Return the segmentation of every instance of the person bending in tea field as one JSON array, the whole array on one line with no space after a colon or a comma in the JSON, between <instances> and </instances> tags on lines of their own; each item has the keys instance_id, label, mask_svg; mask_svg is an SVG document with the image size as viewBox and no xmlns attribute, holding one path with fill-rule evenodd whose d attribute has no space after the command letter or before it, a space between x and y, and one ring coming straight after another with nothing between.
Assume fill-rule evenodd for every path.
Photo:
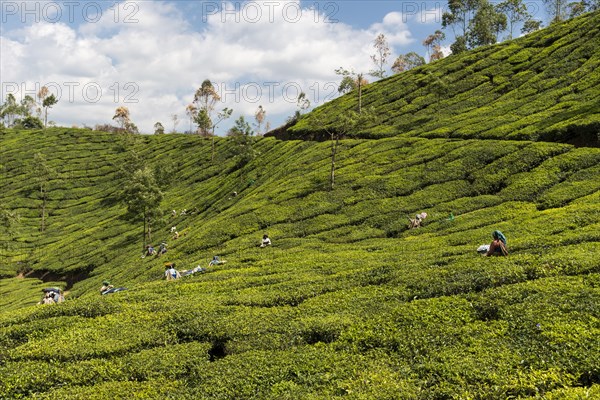
<instances>
[{"instance_id":1,"label":"person bending in tea field","mask_svg":"<svg viewBox=\"0 0 600 400\"><path fill-rule=\"evenodd\" d=\"M156 256L161 256L161 255L166 253L167 251L167 244L164 242L162 242L159 246L158 252L157 252Z\"/></svg>"},{"instance_id":2,"label":"person bending in tea field","mask_svg":"<svg viewBox=\"0 0 600 400\"><path fill-rule=\"evenodd\" d=\"M50 292L46 292L42 298L42 300L37 304L55 304L55 301Z\"/></svg>"},{"instance_id":3,"label":"person bending in tea field","mask_svg":"<svg viewBox=\"0 0 600 400\"><path fill-rule=\"evenodd\" d=\"M226 263L226 260L221 260L219 256L213 256L213 259L209 262L208 267L214 266Z\"/></svg>"},{"instance_id":4,"label":"person bending in tea field","mask_svg":"<svg viewBox=\"0 0 600 400\"><path fill-rule=\"evenodd\" d=\"M267 234L264 234L263 237L262 241L260 245L260 247L265 247L271 245L271 241Z\"/></svg>"},{"instance_id":5,"label":"person bending in tea field","mask_svg":"<svg viewBox=\"0 0 600 400\"><path fill-rule=\"evenodd\" d=\"M499 230L495 230L492 234L493 239L485 256L507 256L508 252L506 246L506 239L504 235Z\"/></svg>"},{"instance_id":6,"label":"person bending in tea field","mask_svg":"<svg viewBox=\"0 0 600 400\"><path fill-rule=\"evenodd\" d=\"M423 212L424 213L417 214L414 219L409 218L408 216L409 222L408 228L411 229L418 228L420 227L423 220L427 217L427 213Z\"/></svg>"},{"instance_id":7,"label":"person bending in tea field","mask_svg":"<svg viewBox=\"0 0 600 400\"><path fill-rule=\"evenodd\" d=\"M172 280L179 279L181 276L179 272L175 269L175 263L165 263L165 279L168 280Z\"/></svg>"},{"instance_id":8,"label":"person bending in tea field","mask_svg":"<svg viewBox=\"0 0 600 400\"><path fill-rule=\"evenodd\" d=\"M110 291L109 290L114 288L114 286L110 284L111 283L107 280L105 280L104 282L103 280L102 286L100 289L101 294L104 294L104 292Z\"/></svg>"},{"instance_id":9,"label":"person bending in tea field","mask_svg":"<svg viewBox=\"0 0 600 400\"><path fill-rule=\"evenodd\" d=\"M146 251L143 255L142 258L144 258L147 256L153 256L157 255L156 249L151 245L146 245Z\"/></svg>"}]
</instances>

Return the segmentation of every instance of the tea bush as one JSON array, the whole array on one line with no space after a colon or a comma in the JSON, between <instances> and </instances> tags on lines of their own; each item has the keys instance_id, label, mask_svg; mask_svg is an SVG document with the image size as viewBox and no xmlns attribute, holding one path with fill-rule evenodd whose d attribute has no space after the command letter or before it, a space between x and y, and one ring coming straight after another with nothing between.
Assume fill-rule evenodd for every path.
<instances>
[{"instance_id":1,"label":"tea bush","mask_svg":"<svg viewBox=\"0 0 600 400\"><path fill-rule=\"evenodd\" d=\"M329 184L331 142L257 139L259 157L242 168L235 163L231 141L216 137L213 162L211 141L192 135L123 136L55 127L44 131L2 131L0 149L3 208L19 212L21 218L14 232L0 231L0 318L0 398L47 398L308 399L577 398L598 393L600 278L599 149L529 140L570 140L595 126L599 58L594 50L598 12L498 46L489 46L388 78L365 88L364 101L385 112L381 124L340 141L334 189ZM127 219L118 194L126 179L120 167L133 168L140 161L153 168L165 195L161 206L166 216L153 225L151 244L168 241L168 252L160 257L141 257L143 224ZM323 125L332 125L341 112L356 107L351 93L314 110L291 130L300 136L317 116ZM40 231L40 203L31 162L40 151L57 173L48 183L46 230ZM492 241L491 233L499 228L508 238L509 257L482 257L475 249ZM207 270L170 283L162 280L165 262L175 262L178 270L204 266ZM68 301L57 305L36 306L43 287L61 286ZM105 279L128 290L104 296L98 290ZM407 217L426 212L421 228L409 229ZM436 77L446 82L448 93L434 92ZM266 232L274 243L266 248L257 247ZM207 267L214 254L228 263ZM562 67L553 57L569 58ZM172 225L182 234L173 240ZM311 138L324 133L310 129Z\"/></svg>"}]
</instances>

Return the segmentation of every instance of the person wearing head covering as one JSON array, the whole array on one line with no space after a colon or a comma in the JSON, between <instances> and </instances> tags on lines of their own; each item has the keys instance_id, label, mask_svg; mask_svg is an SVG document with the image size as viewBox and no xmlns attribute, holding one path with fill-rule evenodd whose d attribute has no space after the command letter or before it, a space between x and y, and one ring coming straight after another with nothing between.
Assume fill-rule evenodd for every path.
<instances>
[{"instance_id":1,"label":"person wearing head covering","mask_svg":"<svg viewBox=\"0 0 600 400\"><path fill-rule=\"evenodd\" d=\"M161 242L161 245L160 243L158 251L156 255L159 256L166 253L167 251L167 246L166 242Z\"/></svg>"},{"instance_id":2,"label":"person wearing head covering","mask_svg":"<svg viewBox=\"0 0 600 400\"><path fill-rule=\"evenodd\" d=\"M271 241L267 234L264 234L263 237L260 247L265 247L271 245Z\"/></svg>"},{"instance_id":3,"label":"person wearing head covering","mask_svg":"<svg viewBox=\"0 0 600 400\"><path fill-rule=\"evenodd\" d=\"M181 278L181 276L179 272L175 269L175 263L165 263L165 276L166 280L173 280Z\"/></svg>"},{"instance_id":4,"label":"person wearing head covering","mask_svg":"<svg viewBox=\"0 0 600 400\"><path fill-rule=\"evenodd\" d=\"M103 294L109 290L114 288L114 286L110 284L110 281L106 280L102 282L102 286L100 289L101 294Z\"/></svg>"},{"instance_id":5,"label":"person wearing head covering","mask_svg":"<svg viewBox=\"0 0 600 400\"><path fill-rule=\"evenodd\" d=\"M492 234L493 239L485 256L507 256L508 252L506 247L507 243L506 238L500 230L495 230Z\"/></svg>"},{"instance_id":6,"label":"person wearing head covering","mask_svg":"<svg viewBox=\"0 0 600 400\"><path fill-rule=\"evenodd\" d=\"M221 260L219 256L213 256L213 259L209 262L208 267L214 266L226 263L226 261L225 260Z\"/></svg>"}]
</instances>

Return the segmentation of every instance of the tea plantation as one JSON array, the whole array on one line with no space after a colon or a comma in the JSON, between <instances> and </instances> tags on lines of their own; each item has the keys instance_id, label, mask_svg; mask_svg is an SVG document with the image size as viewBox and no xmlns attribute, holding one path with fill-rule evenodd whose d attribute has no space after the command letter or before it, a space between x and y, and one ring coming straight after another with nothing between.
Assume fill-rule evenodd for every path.
<instances>
[{"instance_id":1,"label":"tea plantation","mask_svg":"<svg viewBox=\"0 0 600 400\"><path fill-rule=\"evenodd\" d=\"M375 108L379 118L364 132L354 132L351 136L370 138L395 136L399 134L435 138L525 139L600 143L596 134L600 128L600 12L594 12L517 39L496 45L482 47L470 52L446 58L366 86L362 93L362 109ZM338 118L358 106L358 96L355 91L322 106L287 132L293 138L313 137L324 133L323 127L334 127Z\"/></svg>"},{"instance_id":2,"label":"tea plantation","mask_svg":"<svg viewBox=\"0 0 600 400\"><path fill-rule=\"evenodd\" d=\"M503 399L507 398L600 399L600 148L547 141L549 115L543 114L522 128L541 135L441 134L423 122L422 132L384 123L339 143L335 189L329 190L330 142L259 138L254 146L259 156L240 168L231 139L215 139L215 161L211 161L211 140L189 135L124 136L80 129L53 128L42 131L0 130L0 199L2 208L18 214L18 220L0 231L0 399ZM142 165L151 167L161 186L165 219L153 227L153 244L166 240L170 248L165 256L141 258L143 222L128 220L121 193L128 180L125 170ZM530 46L532 59L559 42L596 46L584 64L598 62L597 12L499 46L487 48L423 67L433 72L466 58L501 61L510 46ZM598 120L598 71L592 67L586 101L573 101L577 124L594 130ZM214 254L228 262L176 281L162 280L165 261L175 262L178 270L207 265ZM498 228L508 237L509 257L483 257L475 251ZM480 113L481 121L500 129L505 113L490 106L443 117L459 126L466 113ZM61 286L67 295L64 304L36 306L46 286ZM369 86L369 91L405 91L403 74ZM98 291L104 279L128 290L103 296ZM408 230L408 218L423 211L429 215L421 228ZM348 100L347 95L314 111L326 115ZM273 246L258 248L264 232L272 238ZM564 33L594 34L583 43ZM394 109L396 121L406 121L401 108ZM174 225L181 235L175 241L170 230ZM311 113L291 129L300 129ZM47 213L42 231L42 208Z\"/></svg>"}]
</instances>

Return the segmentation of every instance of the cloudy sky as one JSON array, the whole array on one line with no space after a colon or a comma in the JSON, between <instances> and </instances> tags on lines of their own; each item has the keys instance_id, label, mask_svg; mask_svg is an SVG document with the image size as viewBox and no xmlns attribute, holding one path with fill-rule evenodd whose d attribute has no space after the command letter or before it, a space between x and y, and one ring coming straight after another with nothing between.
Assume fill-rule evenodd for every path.
<instances>
[{"instance_id":1,"label":"cloudy sky","mask_svg":"<svg viewBox=\"0 0 600 400\"><path fill-rule=\"evenodd\" d=\"M143 133L152 133L154 123L160 121L169 132L174 128L173 115L178 115L177 131L190 130L190 122L185 112L186 106L192 102L195 91L206 78L212 81L222 98L216 109L228 107L234 110L233 119L217 127L217 134L223 135L233 120L242 115L251 120L260 104L267 112L267 120L273 128L280 125L296 110L296 99L300 91L305 92L314 107L336 97L340 78L333 72L338 66L364 73L376 68L369 56L374 54L373 41L379 33L385 34L392 51L389 66L398 55L413 51L426 56L422 40L441 26L441 15L446 2L422 1L243 1L233 2L211 1L64 1L0 1L0 79L2 100L11 92L19 100L28 94L34 96L41 86L45 86L60 99L50 111L49 119L62 126L92 126L111 122L116 107L128 106L133 121ZM449 30L447 44L451 43L453 36Z\"/></svg>"}]
</instances>

